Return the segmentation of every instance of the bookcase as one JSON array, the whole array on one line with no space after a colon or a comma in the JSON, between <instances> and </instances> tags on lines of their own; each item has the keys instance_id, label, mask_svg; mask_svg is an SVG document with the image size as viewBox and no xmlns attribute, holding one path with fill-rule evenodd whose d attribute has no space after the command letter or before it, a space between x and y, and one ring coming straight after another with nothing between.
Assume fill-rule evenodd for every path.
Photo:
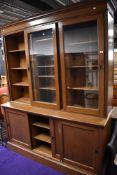
<instances>
[{"instance_id":1,"label":"bookcase","mask_svg":"<svg viewBox=\"0 0 117 175\"><path fill-rule=\"evenodd\" d=\"M27 64L25 50L24 36L24 32L17 32L19 33L12 34L8 36L5 37L6 50L7 58L7 62L9 78L9 85L11 101L12 100L17 102L30 103L29 96L29 85L27 71Z\"/></svg>"},{"instance_id":2,"label":"bookcase","mask_svg":"<svg viewBox=\"0 0 117 175\"><path fill-rule=\"evenodd\" d=\"M4 39L5 57L10 98L10 102L2 105L4 114L6 120L9 139L8 146L18 152L33 159L59 170L65 174L74 175L102 175L104 161L104 157L106 145L110 137L111 125L111 116L113 109L112 105L113 93L113 8L112 4L108 3L104 0L87 0L89 1L79 3L74 6L37 16L31 18L5 27L2 31Z\"/></svg>"}]
</instances>

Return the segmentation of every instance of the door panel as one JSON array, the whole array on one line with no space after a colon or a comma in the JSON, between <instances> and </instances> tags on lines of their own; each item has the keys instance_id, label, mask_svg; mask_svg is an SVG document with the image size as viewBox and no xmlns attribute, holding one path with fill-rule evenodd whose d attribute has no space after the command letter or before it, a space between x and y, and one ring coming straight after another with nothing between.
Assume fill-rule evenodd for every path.
<instances>
[{"instance_id":1,"label":"door panel","mask_svg":"<svg viewBox=\"0 0 117 175\"><path fill-rule=\"evenodd\" d=\"M55 138L56 136L55 148L56 154L60 153L60 158L62 161L72 165L80 167L90 171L96 172L96 167L99 156L99 133L97 129L91 127L65 122L59 121L61 122L55 122ZM59 149L58 147L59 145Z\"/></svg>"},{"instance_id":2,"label":"door panel","mask_svg":"<svg viewBox=\"0 0 117 175\"><path fill-rule=\"evenodd\" d=\"M43 107L43 106L51 108L60 108L59 96L59 92L58 73L58 55L57 50L56 31L56 27L54 23L53 25L41 26L28 30L26 30L25 34L26 42L28 42L27 49L27 56L30 67L30 71L31 83L32 86L30 90L31 92L32 104L36 104Z\"/></svg>"},{"instance_id":3,"label":"door panel","mask_svg":"<svg viewBox=\"0 0 117 175\"><path fill-rule=\"evenodd\" d=\"M15 142L24 146L30 147L31 144L30 143L29 128L28 121L28 117L26 113L23 113L18 111L10 110L6 110L7 116L6 114L7 118L8 125L10 140L14 142Z\"/></svg>"},{"instance_id":4,"label":"door panel","mask_svg":"<svg viewBox=\"0 0 117 175\"><path fill-rule=\"evenodd\" d=\"M100 14L100 16L90 16L86 17L86 20L81 18L72 20L68 20L63 22L59 24L60 38L61 61L62 79L63 102L64 108L65 110L75 112L80 112L98 115L102 115L102 113L104 102L104 95L102 87L104 88L104 42L103 38L104 36L103 22L103 18Z\"/></svg>"}]
</instances>

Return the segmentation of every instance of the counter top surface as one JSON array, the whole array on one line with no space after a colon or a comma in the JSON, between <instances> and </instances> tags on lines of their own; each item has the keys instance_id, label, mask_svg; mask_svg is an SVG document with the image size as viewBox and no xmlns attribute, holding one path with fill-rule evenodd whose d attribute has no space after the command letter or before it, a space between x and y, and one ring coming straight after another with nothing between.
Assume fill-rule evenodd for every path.
<instances>
[{"instance_id":1,"label":"counter top surface","mask_svg":"<svg viewBox=\"0 0 117 175\"><path fill-rule=\"evenodd\" d=\"M18 110L24 112L30 113L44 115L42 116L47 116L58 119L62 119L75 122L86 124L93 125L99 127L103 127L105 126L107 122L110 117L106 118L99 117L88 115L78 113L74 113L66 112L62 110L54 110L45 108L37 107L29 105L19 104L12 102L8 102L4 104L2 104L2 107L11 109Z\"/></svg>"}]
</instances>

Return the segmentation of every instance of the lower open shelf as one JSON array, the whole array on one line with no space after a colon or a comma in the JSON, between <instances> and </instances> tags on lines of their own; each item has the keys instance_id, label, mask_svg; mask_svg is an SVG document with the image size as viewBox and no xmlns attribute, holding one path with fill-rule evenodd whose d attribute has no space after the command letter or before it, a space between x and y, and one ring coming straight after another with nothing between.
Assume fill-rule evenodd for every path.
<instances>
[{"instance_id":1,"label":"lower open shelf","mask_svg":"<svg viewBox=\"0 0 117 175\"><path fill-rule=\"evenodd\" d=\"M21 97L23 98L19 98L15 100L13 100L14 102L23 103L30 104L30 99L27 97Z\"/></svg>"},{"instance_id":2,"label":"lower open shelf","mask_svg":"<svg viewBox=\"0 0 117 175\"><path fill-rule=\"evenodd\" d=\"M46 145L40 145L40 146L32 150L35 151L33 152L45 154L51 156L52 156L52 154L51 147L50 147Z\"/></svg>"},{"instance_id":3,"label":"lower open shelf","mask_svg":"<svg viewBox=\"0 0 117 175\"><path fill-rule=\"evenodd\" d=\"M49 143L51 143L51 139L49 134L45 133L40 133L42 134L38 134L38 135L34 137L35 139L43 141Z\"/></svg>"}]
</instances>

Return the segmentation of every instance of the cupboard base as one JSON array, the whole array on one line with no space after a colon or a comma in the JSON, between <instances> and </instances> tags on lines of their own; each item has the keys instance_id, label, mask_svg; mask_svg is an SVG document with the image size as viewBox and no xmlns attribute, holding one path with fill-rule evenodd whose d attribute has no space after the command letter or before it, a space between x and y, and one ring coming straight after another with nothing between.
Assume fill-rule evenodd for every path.
<instances>
[{"instance_id":1,"label":"cupboard base","mask_svg":"<svg viewBox=\"0 0 117 175\"><path fill-rule=\"evenodd\" d=\"M56 159L51 157L47 157L44 155L45 156L37 154L31 150L24 147L23 147L11 142L8 142L8 148L9 148L33 160L38 161L38 162L50 167L59 171L67 175L95 175L95 173L89 172L82 169L77 168L70 166L69 166L64 163L63 163Z\"/></svg>"}]
</instances>

